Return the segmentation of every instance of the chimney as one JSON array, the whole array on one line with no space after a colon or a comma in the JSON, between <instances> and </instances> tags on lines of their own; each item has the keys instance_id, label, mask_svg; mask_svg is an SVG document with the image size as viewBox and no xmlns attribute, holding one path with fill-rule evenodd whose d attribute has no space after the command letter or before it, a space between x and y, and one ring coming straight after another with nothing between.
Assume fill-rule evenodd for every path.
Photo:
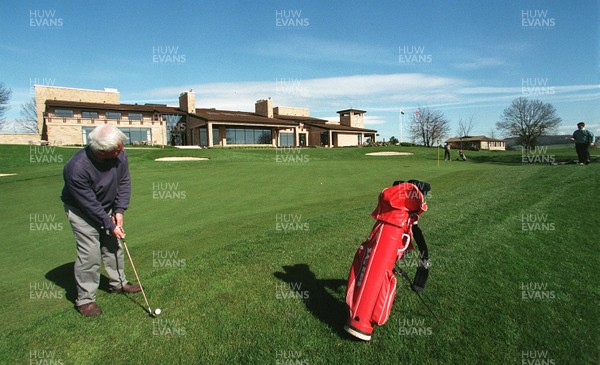
<instances>
[{"instance_id":1,"label":"chimney","mask_svg":"<svg viewBox=\"0 0 600 365\"><path fill-rule=\"evenodd\" d=\"M179 105L180 109L181 109L188 113L195 113L196 106L195 105L195 92L193 92L190 88L190 91L181 93L179 99Z\"/></svg>"},{"instance_id":2,"label":"chimney","mask_svg":"<svg viewBox=\"0 0 600 365\"><path fill-rule=\"evenodd\" d=\"M273 118L273 108L271 99L270 98L266 100L258 100L255 104L255 113L261 116L263 116L269 118Z\"/></svg>"}]
</instances>

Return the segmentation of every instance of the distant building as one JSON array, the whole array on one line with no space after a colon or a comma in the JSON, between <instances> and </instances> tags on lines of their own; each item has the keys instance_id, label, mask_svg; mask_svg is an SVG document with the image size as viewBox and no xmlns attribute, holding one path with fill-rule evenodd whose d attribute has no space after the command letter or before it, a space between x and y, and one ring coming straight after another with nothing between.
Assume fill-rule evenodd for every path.
<instances>
[{"instance_id":1,"label":"distant building","mask_svg":"<svg viewBox=\"0 0 600 365\"><path fill-rule=\"evenodd\" d=\"M309 108L273 107L270 99L256 101L254 113L249 112L196 108L195 93L191 91L181 93L178 106L155 104L121 104L119 92L115 89L93 90L37 85L35 89L40 139L54 145L86 145L89 133L99 124L114 124L129 137L127 143L135 145L193 145L210 147L217 146L264 146L283 147L320 146L331 147L358 146L375 139L377 131L363 128L365 110L351 109L339 111L340 119L336 122L310 117ZM20 143L7 141L3 143Z\"/></svg>"},{"instance_id":2,"label":"distant building","mask_svg":"<svg viewBox=\"0 0 600 365\"><path fill-rule=\"evenodd\" d=\"M452 149L477 150L505 150L506 148L504 140L497 139L493 138L489 138L485 136L463 136L465 137L448 138L445 142L449 143Z\"/></svg>"}]
</instances>

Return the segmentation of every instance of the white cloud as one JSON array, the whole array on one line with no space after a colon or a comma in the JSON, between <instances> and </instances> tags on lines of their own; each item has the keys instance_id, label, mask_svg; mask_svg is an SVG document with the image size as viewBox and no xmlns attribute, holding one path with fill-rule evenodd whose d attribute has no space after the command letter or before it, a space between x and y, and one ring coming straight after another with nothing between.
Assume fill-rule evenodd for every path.
<instances>
[{"instance_id":1,"label":"white cloud","mask_svg":"<svg viewBox=\"0 0 600 365\"><path fill-rule=\"evenodd\" d=\"M365 116L364 121L365 126L377 125L381 125L387 123L387 119L386 121L385 117L379 116Z\"/></svg>"},{"instance_id":2,"label":"white cloud","mask_svg":"<svg viewBox=\"0 0 600 365\"><path fill-rule=\"evenodd\" d=\"M252 110L256 100L271 97L275 106L279 105L305 107L315 110L321 109L325 110L338 107L345 108L351 107L363 108L367 105L375 105L410 103L426 103L434 101L457 101L461 97L454 91L468 86L469 82L461 79L435 76L416 73L405 74L388 74L360 75L326 78L284 80L280 79L264 81L200 84L175 86L140 91L139 95L149 97L155 102L177 103L176 97L182 92L192 89L196 92L197 106L242 110Z\"/></svg>"},{"instance_id":3,"label":"white cloud","mask_svg":"<svg viewBox=\"0 0 600 365\"><path fill-rule=\"evenodd\" d=\"M527 85L523 86L523 84L519 86L509 87L479 86L477 87L468 87L457 90L457 93L462 94L523 94L523 91L528 91ZM544 87L538 87L537 90L551 90L556 94L563 93L582 92L592 90L600 90L600 85L577 85L555 86L548 82ZM536 87L531 87L529 88L532 92L536 90Z\"/></svg>"}]
</instances>

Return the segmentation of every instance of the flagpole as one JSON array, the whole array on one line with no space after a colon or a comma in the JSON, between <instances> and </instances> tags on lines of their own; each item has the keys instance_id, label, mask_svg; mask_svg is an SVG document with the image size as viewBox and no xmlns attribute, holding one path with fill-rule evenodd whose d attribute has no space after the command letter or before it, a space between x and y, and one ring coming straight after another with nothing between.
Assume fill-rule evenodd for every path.
<instances>
[{"instance_id":1,"label":"flagpole","mask_svg":"<svg viewBox=\"0 0 600 365\"><path fill-rule=\"evenodd\" d=\"M437 143L437 163L439 169L440 166L440 140L438 140Z\"/></svg>"},{"instance_id":2,"label":"flagpole","mask_svg":"<svg viewBox=\"0 0 600 365\"><path fill-rule=\"evenodd\" d=\"M403 126L404 112L401 108L400 113L400 145L401 145L403 138Z\"/></svg>"}]
</instances>

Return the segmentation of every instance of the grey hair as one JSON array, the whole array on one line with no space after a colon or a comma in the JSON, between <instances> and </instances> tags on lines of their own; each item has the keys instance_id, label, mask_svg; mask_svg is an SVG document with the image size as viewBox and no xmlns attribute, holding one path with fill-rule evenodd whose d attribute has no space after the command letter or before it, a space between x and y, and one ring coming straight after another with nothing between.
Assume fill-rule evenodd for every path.
<instances>
[{"instance_id":1,"label":"grey hair","mask_svg":"<svg viewBox=\"0 0 600 365\"><path fill-rule=\"evenodd\" d=\"M93 152L109 151L113 151L118 149L119 145L124 142L127 138L125 134L120 131L116 126L107 124L103 124L98 126L89 134L88 141L88 145Z\"/></svg>"}]
</instances>

